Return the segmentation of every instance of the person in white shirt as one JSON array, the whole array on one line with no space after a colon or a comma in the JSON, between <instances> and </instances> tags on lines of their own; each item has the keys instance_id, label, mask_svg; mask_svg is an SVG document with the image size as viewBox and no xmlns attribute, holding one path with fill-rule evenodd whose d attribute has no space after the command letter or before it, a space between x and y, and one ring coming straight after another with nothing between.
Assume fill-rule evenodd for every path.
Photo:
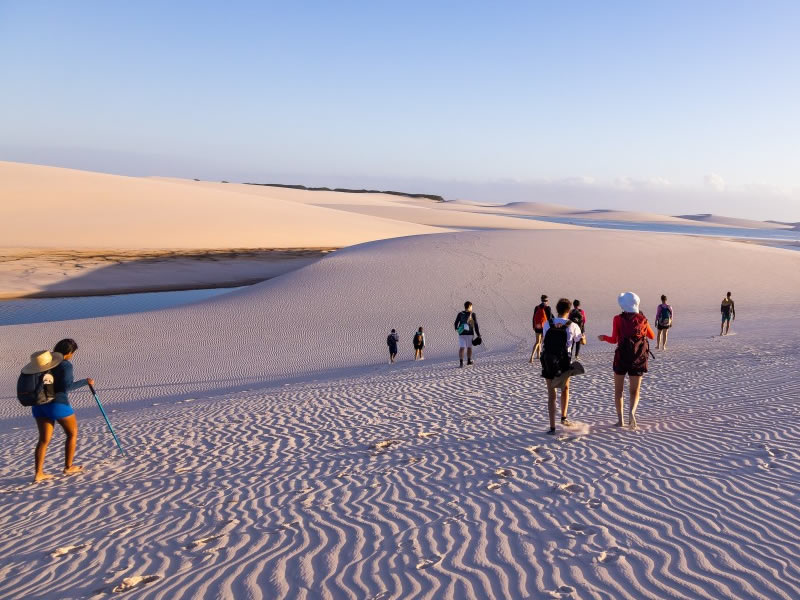
<instances>
[{"instance_id":1,"label":"person in white shirt","mask_svg":"<svg viewBox=\"0 0 800 600\"><path fill-rule=\"evenodd\" d=\"M549 434L555 434L555 421L556 390L561 387L561 424L565 426L571 425L567 418L567 414L569 399L569 377L563 378L558 376L570 369L570 354L574 343L585 344L586 339L579 326L568 318L572 304L568 298L561 298L556 305L556 312L559 316L546 322L543 327L544 349L540 358L542 365L542 377L546 378L548 394L548 412L550 424ZM553 336L552 341L548 342L548 331ZM562 349L559 342L563 343Z\"/></svg>"}]
</instances>

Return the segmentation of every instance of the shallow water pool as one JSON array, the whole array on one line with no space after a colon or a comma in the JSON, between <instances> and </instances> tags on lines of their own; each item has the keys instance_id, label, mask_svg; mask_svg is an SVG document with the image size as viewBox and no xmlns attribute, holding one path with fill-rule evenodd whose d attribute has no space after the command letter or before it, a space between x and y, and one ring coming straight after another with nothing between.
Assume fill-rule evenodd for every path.
<instances>
[{"instance_id":1,"label":"shallow water pool","mask_svg":"<svg viewBox=\"0 0 800 600\"><path fill-rule=\"evenodd\" d=\"M0 301L0 326L46 322L116 315L134 313L183 305L221 295L241 288L223 288L140 293L102 296L55 298L25 298Z\"/></svg>"}]
</instances>

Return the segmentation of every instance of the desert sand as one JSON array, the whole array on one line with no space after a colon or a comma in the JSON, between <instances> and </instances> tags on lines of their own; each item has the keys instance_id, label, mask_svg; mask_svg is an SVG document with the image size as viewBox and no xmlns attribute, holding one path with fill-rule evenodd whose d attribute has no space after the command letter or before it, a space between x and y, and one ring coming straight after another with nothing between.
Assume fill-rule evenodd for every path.
<instances>
[{"instance_id":1,"label":"desert sand","mask_svg":"<svg viewBox=\"0 0 800 600\"><path fill-rule=\"evenodd\" d=\"M578 228L487 229L444 232L384 238L346 247L291 272L209 301L146 313L0 328L3 343L0 472L0 598L107 598L130 590L136 598L625 598L794 598L800 596L798 396L800 252L698 237ZM81 426L77 461L87 467L82 474L31 485L34 421L13 397L14 380L29 354L69 335L82 346L73 360L77 377L92 376L129 457L119 455L90 395L83 389L70 394ZM642 310L652 322L660 293L667 293L676 313L667 352L657 352L644 381L637 430L614 427L612 346L596 341L597 334L610 332L618 292L630 289L642 296ZM541 293L582 299L590 342L580 354L588 373L573 380L569 427L547 436L546 390L538 367L527 362L532 342L531 313ZM473 301L484 341L473 367L458 369L453 318L466 299ZM719 302L730 289L737 304L733 335L719 337ZM411 335L422 324L427 334L426 362L411 362ZM400 364L387 365L386 335L392 327L400 332ZM58 474L63 436L57 431L47 457L47 469Z\"/></svg>"}]
</instances>

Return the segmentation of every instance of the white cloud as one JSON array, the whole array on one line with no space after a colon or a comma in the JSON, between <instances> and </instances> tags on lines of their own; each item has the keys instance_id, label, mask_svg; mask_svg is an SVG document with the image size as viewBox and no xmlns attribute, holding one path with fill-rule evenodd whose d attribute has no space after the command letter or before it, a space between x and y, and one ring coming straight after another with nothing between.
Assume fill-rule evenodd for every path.
<instances>
[{"instance_id":1,"label":"white cloud","mask_svg":"<svg viewBox=\"0 0 800 600\"><path fill-rule=\"evenodd\" d=\"M723 191L726 189L726 185L725 181L722 176L715 173L710 173L705 176L704 180L706 187L712 189L716 191Z\"/></svg>"}]
</instances>

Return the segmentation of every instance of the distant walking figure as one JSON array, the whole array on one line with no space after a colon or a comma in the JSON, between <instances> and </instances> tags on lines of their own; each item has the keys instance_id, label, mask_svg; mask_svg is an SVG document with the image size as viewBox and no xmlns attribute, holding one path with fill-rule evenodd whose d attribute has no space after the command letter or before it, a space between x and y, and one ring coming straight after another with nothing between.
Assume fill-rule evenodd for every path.
<instances>
[{"instance_id":1,"label":"distant walking figure","mask_svg":"<svg viewBox=\"0 0 800 600\"><path fill-rule=\"evenodd\" d=\"M415 360L424 360L423 350L426 344L425 341L425 335L423 331L423 327L419 326L418 331L414 334L413 341L413 345L415 352Z\"/></svg>"},{"instance_id":2,"label":"distant walking figure","mask_svg":"<svg viewBox=\"0 0 800 600\"><path fill-rule=\"evenodd\" d=\"M723 328L724 330L724 335L728 335L731 320L735 320L735 308L733 299L731 297L731 292L728 291L725 298L722 300L721 307L721 311L722 321L721 325L720 336L723 336Z\"/></svg>"},{"instance_id":3,"label":"distant walking figure","mask_svg":"<svg viewBox=\"0 0 800 600\"><path fill-rule=\"evenodd\" d=\"M613 318L612 336L599 335L598 340L617 344L613 363L615 390L615 403L618 419L617 426L624 426L623 408L624 376L629 375L630 413L630 424L632 428L636 427L635 415L639 400L642 375L648 371L649 339L654 339L655 335L645 316L639 312L639 298L635 293L626 292L619 295L618 302L623 312Z\"/></svg>"},{"instance_id":4,"label":"distant walking figure","mask_svg":"<svg viewBox=\"0 0 800 600\"><path fill-rule=\"evenodd\" d=\"M464 310L459 312L454 323L454 327L458 334L459 344L459 353L460 367L464 367L464 355L466 349L467 361L468 366L473 364L472 355L472 346L480 343L480 332L476 314L473 311L473 307L470 301L464 302Z\"/></svg>"},{"instance_id":5,"label":"distant walking figure","mask_svg":"<svg viewBox=\"0 0 800 600\"><path fill-rule=\"evenodd\" d=\"M561 388L561 424L565 426L571 425L567 418L570 379L568 374L571 367L570 352L574 344L580 344L585 343L585 337L577 324L568 319L570 308L570 300L562 297L556 304L556 310L558 317L544 323L544 347L540 359L542 366L542 377L546 379L548 396L548 412L550 427L548 433L552 435L556 432L555 423L556 390Z\"/></svg>"},{"instance_id":6,"label":"distant walking figure","mask_svg":"<svg viewBox=\"0 0 800 600\"><path fill-rule=\"evenodd\" d=\"M582 334L585 334L586 316L585 311L579 307L581 306L580 300L576 299L573 302L573 308L569 314L569 320L579 326ZM583 337L583 343L576 342L573 344L572 351L574 358L578 358L581 345L585 342L585 337Z\"/></svg>"},{"instance_id":7,"label":"distant walking figure","mask_svg":"<svg viewBox=\"0 0 800 600\"><path fill-rule=\"evenodd\" d=\"M398 352L398 348L399 336L393 328L387 338L387 343L389 350L390 359L390 363L394 363Z\"/></svg>"},{"instance_id":8,"label":"distant walking figure","mask_svg":"<svg viewBox=\"0 0 800 600\"><path fill-rule=\"evenodd\" d=\"M660 348L666 351L667 347L668 331L672 324L673 317L674 313L671 305L667 304L667 295L661 295L661 304L657 307L656 316L656 324L658 332L657 344L656 349Z\"/></svg>"},{"instance_id":9,"label":"distant walking figure","mask_svg":"<svg viewBox=\"0 0 800 600\"><path fill-rule=\"evenodd\" d=\"M30 363L23 367L21 376L43 374L41 382L48 397L54 398L49 402L32 406L32 413L38 428L38 440L35 451L35 482L52 478L53 476L44 472L44 463L47 449L53 433L55 421L59 423L65 434L65 457L63 473L68 475L80 472L83 467L73 464L76 449L78 429L74 411L69 401L68 395L69 391L94 383L93 379L85 379L74 381L73 368L70 360L79 346L73 339L63 339L57 343L52 353L46 351L35 353Z\"/></svg>"},{"instance_id":10,"label":"distant walking figure","mask_svg":"<svg viewBox=\"0 0 800 600\"><path fill-rule=\"evenodd\" d=\"M548 296L544 293L541 297L541 303L535 307L532 319L532 324L535 336L535 341L531 355L530 362L532 363L536 357L539 357L541 353L541 347L543 336L544 325L552 319L552 315L551 310L548 304Z\"/></svg>"}]
</instances>

